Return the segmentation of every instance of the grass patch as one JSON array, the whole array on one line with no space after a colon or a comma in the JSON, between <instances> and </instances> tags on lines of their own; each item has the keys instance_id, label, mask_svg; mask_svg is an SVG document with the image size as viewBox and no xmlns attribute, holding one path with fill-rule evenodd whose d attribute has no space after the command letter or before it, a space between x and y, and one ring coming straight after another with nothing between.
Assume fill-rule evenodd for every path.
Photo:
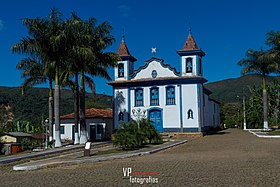
<instances>
[{"instance_id":1,"label":"grass patch","mask_svg":"<svg viewBox=\"0 0 280 187\"><path fill-rule=\"evenodd\" d=\"M274 130L269 132L268 131L267 135L280 135L280 130Z\"/></svg>"}]
</instances>

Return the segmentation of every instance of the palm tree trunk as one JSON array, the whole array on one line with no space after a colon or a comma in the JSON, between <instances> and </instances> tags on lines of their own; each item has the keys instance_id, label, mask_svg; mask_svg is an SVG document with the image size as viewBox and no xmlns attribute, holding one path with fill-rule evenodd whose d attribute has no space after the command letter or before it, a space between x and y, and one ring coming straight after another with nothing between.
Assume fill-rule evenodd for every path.
<instances>
[{"instance_id":1,"label":"palm tree trunk","mask_svg":"<svg viewBox=\"0 0 280 187\"><path fill-rule=\"evenodd\" d=\"M78 81L78 73L77 71L75 75L75 79L74 96L74 121L75 125L74 127L75 131L75 135L74 144L78 144L80 143L80 139L78 131L79 115L79 98Z\"/></svg>"},{"instance_id":2,"label":"palm tree trunk","mask_svg":"<svg viewBox=\"0 0 280 187\"><path fill-rule=\"evenodd\" d=\"M61 142L60 131L60 104L59 106L60 98L60 94L59 77L59 68L60 67L56 66L55 87L54 98L54 111L55 117L55 132L54 136L55 140L55 147L60 147L62 146Z\"/></svg>"},{"instance_id":3,"label":"palm tree trunk","mask_svg":"<svg viewBox=\"0 0 280 187\"><path fill-rule=\"evenodd\" d=\"M49 141L52 141L53 139L53 116L54 114L53 111L54 113L53 109L54 105L53 107L53 95L52 80L50 80L49 83Z\"/></svg>"},{"instance_id":4,"label":"palm tree trunk","mask_svg":"<svg viewBox=\"0 0 280 187\"><path fill-rule=\"evenodd\" d=\"M87 135L86 127L85 110L85 92L84 88L85 89L84 77L84 73L85 72L81 71L81 77L80 82L81 80L80 87L80 125L81 131L80 140L80 144L85 144L87 141L88 140Z\"/></svg>"},{"instance_id":5,"label":"palm tree trunk","mask_svg":"<svg viewBox=\"0 0 280 187\"><path fill-rule=\"evenodd\" d=\"M268 117L268 113L267 98L266 83L265 77L263 77L263 106L264 122L264 129L268 129L268 119L267 115Z\"/></svg>"}]
</instances>

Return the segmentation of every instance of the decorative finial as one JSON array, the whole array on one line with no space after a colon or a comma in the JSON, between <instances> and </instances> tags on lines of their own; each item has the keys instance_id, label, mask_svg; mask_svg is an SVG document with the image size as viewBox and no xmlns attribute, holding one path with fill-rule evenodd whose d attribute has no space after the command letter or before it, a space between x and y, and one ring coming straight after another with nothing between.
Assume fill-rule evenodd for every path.
<instances>
[{"instance_id":1,"label":"decorative finial","mask_svg":"<svg viewBox=\"0 0 280 187\"><path fill-rule=\"evenodd\" d=\"M156 49L158 48L151 48L152 51L151 52L155 54L156 53Z\"/></svg>"},{"instance_id":2,"label":"decorative finial","mask_svg":"<svg viewBox=\"0 0 280 187\"><path fill-rule=\"evenodd\" d=\"M126 42L125 41L124 28L123 29L122 38L122 42Z\"/></svg>"},{"instance_id":3,"label":"decorative finial","mask_svg":"<svg viewBox=\"0 0 280 187\"><path fill-rule=\"evenodd\" d=\"M189 21L189 35L192 35L191 25Z\"/></svg>"}]
</instances>

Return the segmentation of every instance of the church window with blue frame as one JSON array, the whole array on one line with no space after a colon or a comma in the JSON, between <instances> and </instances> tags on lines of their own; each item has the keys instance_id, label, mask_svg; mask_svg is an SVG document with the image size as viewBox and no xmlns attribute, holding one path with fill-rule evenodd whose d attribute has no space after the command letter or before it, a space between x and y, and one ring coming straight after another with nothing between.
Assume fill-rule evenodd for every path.
<instances>
[{"instance_id":1,"label":"church window with blue frame","mask_svg":"<svg viewBox=\"0 0 280 187\"><path fill-rule=\"evenodd\" d=\"M150 96L151 94L150 99L150 105L153 106L158 106L159 104L159 89L157 88L151 88L150 91Z\"/></svg>"},{"instance_id":2,"label":"church window with blue frame","mask_svg":"<svg viewBox=\"0 0 280 187\"><path fill-rule=\"evenodd\" d=\"M193 112L190 108L187 113L187 117L188 115L187 119L194 119L193 116Z\"/></svg>"},{"instance_id":3,"label":"church window with blue frame","mask_svg":"<svg viewBox=\"0 0 280 187\"><path fill-rule=\"evenodd\" d=\"M193 69L193 65L192 58L187 58L186 61L186 73L192 73Z\"/></svg>"},{"instance_id":4,"label":"church window with blue frame","mask_svg":"<svg viewBox=\"0 0 280 187\"><path fill-rule=\"evenodd\" d=\"M118 66L118 77L124 77L124 64L123 63L119 63Z\"/></svg>"},{"instance_id":5,"label":"church window with blue frame","mask_svg":"<svg viewBox=\"0 0 280 187\"><path fill-rule=\"evenodd\" d=\"M139 88L135 90L135 106L143 106L143 89L141 88Z\"/></svg>"},{"instance_id":6,"label":"church window with blue frame","mask_svg":"<svg viewBox=\"0 0 280 187\"><path fill-rule=\"evenodd\" d=\"M175 87L173 86L168 86L166 89L166 105L175 105Z\"/></svg>"}]
</instances>

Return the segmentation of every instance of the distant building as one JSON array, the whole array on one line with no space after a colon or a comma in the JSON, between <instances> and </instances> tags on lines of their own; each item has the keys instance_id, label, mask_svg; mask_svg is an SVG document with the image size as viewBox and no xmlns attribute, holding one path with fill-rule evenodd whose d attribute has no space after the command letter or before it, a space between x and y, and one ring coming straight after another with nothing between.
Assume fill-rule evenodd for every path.
<instances>
[{"instance_id":1,"label":"distant building","mask_svg":"<svg viewBox=\"0 0 280 187\"><path fill-rule=\"evenodd\" d=\"M8 132L10 133L5 133L1 134L0 138L0 142L4 144L4 146L3 150L0 150L2 152L5 154L15 154L19 152L23 151L22 143L25 141L32 142L32 134L30 134L22 132Z\"/></svg>"},{"instance_id":2,"label":"distant building","mask_svg":"<svg viewBox=\"0 0 280 187\"><path fill-rule=\"evenodd\" d=\"M32 134L30 134L22 132L9 132L7 133L3 133L0 137L0 142L5 143L22 143L22 141L27 140L31 142L32 140Z\"/></svg>"},{"instance_id":3,"label":"distant building","mask_svg":"<svg viewBox=\"0 0 280 187\"><path fill-rule=\"evenodd\" d=\"M164 63L164 60L156 57L150 59L136 70L134 70L134 63L137 59L131 55L125 42L124 37L117 51L121 59L118 64L114 69L114 81L107 83L113 87L114 106L113 110L114 120L114 128L118 128L121 123L130 121L132 119L137 120L144 117L150 119L159 132L200 132L208 129L212 127L217 127L220 123L220 107L218 102L209 98L211 91L207 90L203 85L207 80L203 76L202 59L205 54L197 45L190 31L182 50L177 50L177 53L180 57L180 72L168 64ZM152 48L152 52L156 53L156 48Z\"/></svg>"},{"instance_id":4,"label":"distant building","mask_svg":"<svg viewBox=\"0 0 280 187\"><path fill-rule=\"evenodd\" d=\"M110 109L101 109L89 108L91 109L86 109L86 123L87 135L90 141L98 141L103 140L110 139L113 131L113 119L112 110ZM61 116L61 122L60 127L61 139L64 140L74 140L75 136L74 137L75 132L74 127L74 113L73 113ZM55 130L55 127L53 127L53 130ZM80 129L80 125L79 128L77 129ZM79 133L80 135L80 130Z\"/></svg>"}]
</instances>

